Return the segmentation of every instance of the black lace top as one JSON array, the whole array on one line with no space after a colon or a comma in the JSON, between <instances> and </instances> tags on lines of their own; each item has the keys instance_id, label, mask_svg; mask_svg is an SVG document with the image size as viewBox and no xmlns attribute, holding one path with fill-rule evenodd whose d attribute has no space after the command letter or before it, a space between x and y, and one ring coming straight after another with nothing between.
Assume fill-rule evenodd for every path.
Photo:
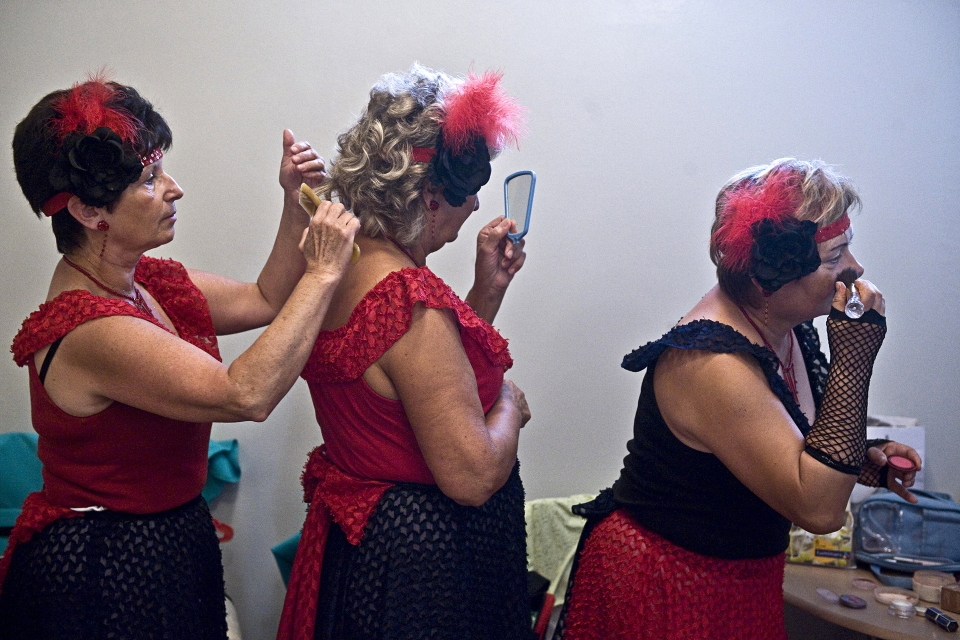
<instances>
[{"instance_id":1,"label":"black lace top","mask_svg":"<svg viewBox=\"0 0 960 640\"><path fill-rule=\"evenodd\" d=\"M620 477L613 487L613 496L619 506L626 507L642 525L683 548L709 556L734 559L768 557L782 552L788 547L790 522L753 494L713 455L692 449L677 439L663 420L656 402L653 387L653 375L658 358L668 348L705 350L717 353L744 353L756 358L770 385L805 437L811 426L778 372L778 360L770 350L755 344L729 326L712 320L700 320L674 328L657 341L649 343L625 356L622 367L635 372L647 369L642 385L634 426L634 438L627 443L628 451ZM826 383L829 362L821 350L817 330L808 322L793 328L801 349L816 407L820 407Z\"/></svg>"}]
</instances>

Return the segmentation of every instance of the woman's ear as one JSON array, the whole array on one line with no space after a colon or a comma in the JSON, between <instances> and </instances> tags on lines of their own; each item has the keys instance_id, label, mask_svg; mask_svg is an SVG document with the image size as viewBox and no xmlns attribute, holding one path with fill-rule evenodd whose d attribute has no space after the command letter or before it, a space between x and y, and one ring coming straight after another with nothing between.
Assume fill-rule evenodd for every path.
<instances>
[{"instance_id":1,"label":"woman's ear","mask_svg":"<svg viewBox=\"0 0 960 640\"><path fill-rule=\"evenodd\" d=\"M70 214L75 219L82 225L92 230L97 230L97 226L100 221L104 219L104 215L107 210L103 207L95 207L83 203L78 196L72 196L68 202L67 207Z\"/></svg>"},{"instance_id":2,"label":"woman's ear","mask_svg":"<svg viewBox=\"0 0 960 640\"><path fill-rule=\"evenodd\" d=\"M439 210L441 194L441 189L428 183L423 189L421 193L424 208L433 211Z\"/></svg>"}]
</instances>

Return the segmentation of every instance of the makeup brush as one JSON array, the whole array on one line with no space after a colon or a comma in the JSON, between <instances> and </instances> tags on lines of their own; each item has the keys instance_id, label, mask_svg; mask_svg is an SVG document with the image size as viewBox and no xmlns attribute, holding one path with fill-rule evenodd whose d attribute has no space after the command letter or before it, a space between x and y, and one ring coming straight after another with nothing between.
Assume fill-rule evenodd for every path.
<instances>
[{"instance_id":1,"label":"makeup brush","mask_svg":"<svg viewBox=\"0 0 960 640\"><path fill-rule=\"evenodd\" d=\"M302 183L299 192L299 204L310 216L314 215L321 202L320 198L306 183ZM351 264L355 264L358 260L360 256L360 248L355 242L353 245L353 252L351 258Z\"/></svg>"},{"instance_id":2,"label":"makeup brush","mask_svg":"<svg viewBox=\"0 0 960 640\"><path fill-rule=\"evenodd\" d=\"M851 268L846 268L839 274L838 281L843 282L849 290L851 294L846 303L844 311L846 316L853 319L859 319L865 312L865 308L858 294L854 283L858 276L855 270Z\"/></svg>"}]
</instances>

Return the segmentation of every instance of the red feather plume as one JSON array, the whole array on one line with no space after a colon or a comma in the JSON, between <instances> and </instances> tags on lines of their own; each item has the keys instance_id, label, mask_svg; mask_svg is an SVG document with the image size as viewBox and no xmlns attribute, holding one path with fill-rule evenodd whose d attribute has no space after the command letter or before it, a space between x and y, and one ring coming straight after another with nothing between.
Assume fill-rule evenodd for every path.
<instances>
[{"instance_id":1,"label":"red feather plume","mask_svg":"<svg viewBox=\"0 0 960 640\"><path fill-rule=\"evenodd\" d=\"M61 141L68 135L77 131L88 134L101 127L108 127L124 141L131 142L137 138L139 121L126 110L112 106L111 103L122 97L122 92L109 84L102 73L89 78L87 82L75 84L67 94L55 100L51 105L61 116L52 123Z\"/></svg>"},{"instance_id":2,"label":"red feather plume","mask_svg":"<svg viewBox=\"0 0 960 640\"><path fill-rule=\"evenodd\" d=\"M721 217L722 221L714 236L715 242L725 267L733 271L745 272L749 268L753 241L752 226L761 220L768 219L780 222L794 214L802 201L802 195L799 177L788 172L780 172L768 177L761 185L747 184L738 187L727 194Z\"/></svg>"},{"instance_id":3,"label":"red feather plume","mask_svg":"<svg viewBox=\"0 0 960 640\"><path fill-rule=\"evenodd\" d=\"M482 136L491 150L498 152L510 143L517 144L523 128L523 108L500 88L499 83L503 74L496 71L487 71L481 77L469 72L465 81L443 98L445 114L442 125L444 146L459 154L471 145L475 137Z\"/></svg>"}]
</instances>

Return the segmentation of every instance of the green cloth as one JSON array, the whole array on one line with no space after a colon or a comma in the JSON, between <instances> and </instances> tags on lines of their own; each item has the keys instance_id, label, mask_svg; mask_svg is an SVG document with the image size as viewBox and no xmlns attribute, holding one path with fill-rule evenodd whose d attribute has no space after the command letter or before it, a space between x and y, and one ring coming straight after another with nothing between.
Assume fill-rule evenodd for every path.
<instances>
[{"instance_id":1,"label":"green cloth","mask_svg":"<svg viewBox=\"0 0 960 640\"><path fill-rule=\"evenodd\" d=\"M28 494L37 490L42 486L41 464L36 454L38 437L35 433L12 432L0 434L0 527L11 528L20 512L20 506ZM6 542L3 538L2 547L6 547Z\"/></svg>"},{"instance_id":2,"label":"green cloth","mask_svg":"<svg viewBox=\"0 0 960 640\"><path fill-rule=\"evenodd\" d=\"M225 485L237 483L241 475L239 460L239 445L236 439L229 440L211 440L208 447L208 473L206 483L201 493L207 503L211 503L218 496Z\"/></svg>"},{"instance_id":3,"label":"green cloth","mask_svg":"<svg viewBox=\"0 0 960 640\"><path fill-rule=\"evenodd\" d=\"M298 532L297 534L279 543L270 549L274 557L285 586L287 585L296 553L302 534Z\"/></svg>"},{"instance_id":4,"label":"green cloth","mask_svg":"<svg viewBox=\"0 0 960 640\"><path fill-rule=\"evenodd\" d=\"M563 603L569 574L582 530L586 522L584 518L574 515L571 510L572 506L590 501L597 496L589 494L580 494L567 497L531 500L525 503L525 514L527 541L528 569L536 572L550 580L549 592L556 597L555 606Z\"/></svg>"},{"instance_id":5,"label":"green cloth","mask_svg":"<svg viewBox=\"0 0 960 640\"><path fill-rule=\"evenodd\" d=\"M20 511L20 507L28 494L41 489L43 485L41 470L42 466L37 456L37 445L38 437L37 433L12 432L0 434L0 528L12 528ZM208 448L208 477L201 494L208 503L217 497L227 483L236 483L240 478L239 447L237 439L210 441ZM7 537L0 534L0 554L7 547Z\"/></svg>"}]
</instances>

